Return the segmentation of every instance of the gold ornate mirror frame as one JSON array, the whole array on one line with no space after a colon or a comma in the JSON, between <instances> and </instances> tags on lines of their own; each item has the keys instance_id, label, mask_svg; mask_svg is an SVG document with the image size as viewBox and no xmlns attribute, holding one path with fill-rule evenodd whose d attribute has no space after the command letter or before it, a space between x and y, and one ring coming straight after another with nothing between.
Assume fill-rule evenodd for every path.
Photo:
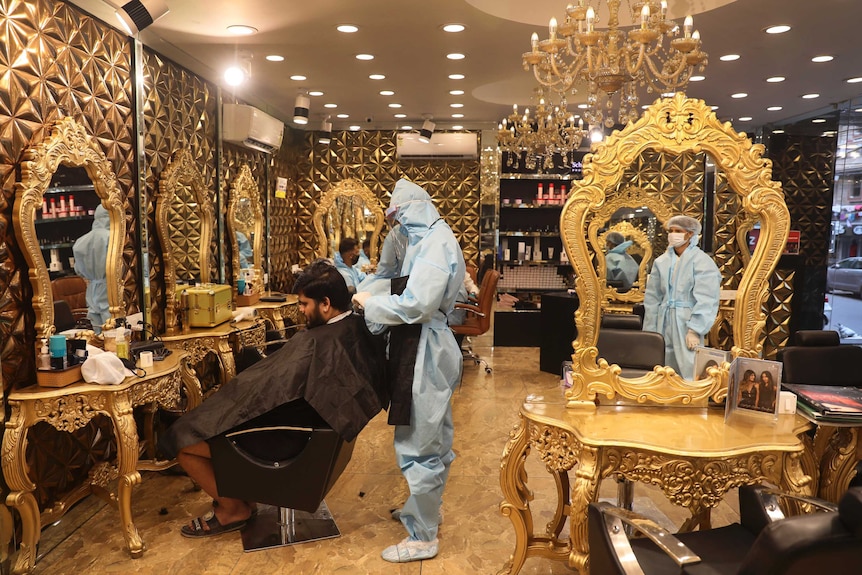
<instances>
[{"instance_id":1,"label":"gold ornate mirror frame","mask_svg":"<svg viewBox=\"0 0 862 575\"><path fill-rule=\"evenodd\" d=\"M177 326L176 309L177 274L180 266L199 272L201 283L210 282L209 252L212 239L214 215L213 205L201 174L196 165L189 149L180 149L173 154L160 177L156 202L156 228L162 248L166 303L165 308L165 329L171 329ZM171 230L178 230L186 243L186 250L174 245ZM191 194L192 202L188 205L184 204L175 209L174 202L183 196L177 190ZM184 258L185 264L179 263L180 258Z\"/></svg>"},{"instance_id":2,"label":"gold ornate mirror frame","mask_svg":"<svg viewBox=\"0 0 862 575\"><path fill-rule=\"evenodd\" d=\"M672 215L670 208L654 195L639 187L631 186L624 189L610 201L605 203L593 212L588 229L588 237L595 254L603 254L604 239L607 232L598 237L599 230L607 227L612 216L621 208L647 207L663 225ZM642 231L628 224L631 229L623 236L633 236L635 243L645 251L639 266L637 283L626 293L605 284L602 289L604 299L603 306L606 310L612 309L612 302L638 303L643 301L648 270L652 259L652 244ZM597 277L605 278L608 271L604 255L597 255ZM622 231L612 226L606 231Z\"/></svg>"},{"instance_id":3,"label":"gold ornate mirror frame","mask_svg":"<svg viewBox=\"0 0 862 575\"><path fill-rule=\"evenodd\" d=\"M55 122L46 140L25 151L21 165L21 180L16 185L16 206L13 212L13 224L17 240L20 245L29 269L29 277L33 291L32 305L35 313L37 339L51 335L55 332L53 301L49 272L41 252L35 224L36 211L42 208L43 196L59 166L64 165L79 168L84 168L110 218L110 237L107 251L106 274L109 309L112 318L125 316L120 293L122 266L122 252L125 235L124 204L112 166L94 138L90 136L82 125L69 116Z\"/></svg>"},{"instance_id":4,"label":"gold ornate mirror frame","mask_svg":"<svg viewBox=\"0 0 862 575\"><path fill-rule=\"evenodd\" d=\"M239 173L231 184L228 208L227 228L232 248L233 280L234 289L236 289L236 281L240 268L239 247L236 235L237 231L247 232L248 230L239 229L236 224L238 216L246 209L241 206L245 199L253 219L253 242L252 246L253 254L253 262L249 262L255 269L262 270L263 230L264 226L263 213L257 184L248 165L244 164L240 168Z\"/></svg>"},{"instance_id":5,"label":"gold ornate mirror frame","mask_svg":"<svg viewBox=\"0 0 862 575\"><path fill-rule=\"evenodd\" d=\"M379 239L378 239L383 226L384 212L380 202L371 190L363 183L357 179L349 178L339 182L322 196L319 204L313 215L313 222L318 241L318 258L328 258L334 255L331 251L330 240L326 234L324 225L327 214L338 198L351 197L357 197L364 202L365 206L375 217L375 226L370 238L370 252L368 256L372 265L376 265ZM337 252L337 242L334 248Z\"/></svg>"},{"instance_id":6,"label":"gold ornate mirror frame","mask_svg":"<svg viewBox=\"0 0 862 575\"><path fill-rule=\"evenodd\" d=\"M704 152L712 156L717 167L724 171L730 187L741 197L743 210L751 220L759 220L761 225L759 241L738 285L736 308L732 324L734 341L731 356L758 357L761 351L765 314L762 306L768 294L769 281L786 242L790 220L780 183L772 180L772 162L763 158L764 146L752 143L745 134L734 131L730 123L720 123L711 109L702 100L688 99L680 92L669 98L656 100L638 121L613 134L583 159L583 179L572 182L572 189L561 215L560 224L563 243L578 279L576 289L580 302L575 318L578 335L573 344L573 385L566 393L569 406L595 406L596 394L641 403L649 401L662 404L705 405L708 399L722 401L727 393L727 365L710 369L708 378L693 382L685 380L671 368L658 365L651 373L636 379L621 379L619 367L599 358L596 346L604 294L604 278L599 278L586 242L588 224L605 201L606 191L617 187L624 171L647 149L674 155Z\"/></svg>"}]
</instances>

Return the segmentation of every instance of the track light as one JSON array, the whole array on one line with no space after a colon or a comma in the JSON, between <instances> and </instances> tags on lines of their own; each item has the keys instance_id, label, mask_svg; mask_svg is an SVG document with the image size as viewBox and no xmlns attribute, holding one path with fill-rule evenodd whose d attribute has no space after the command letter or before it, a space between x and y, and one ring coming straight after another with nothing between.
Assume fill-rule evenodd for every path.
<instances>
[{"instance_id":1,"label":"track light","mask_svg":"<svg viewBox=\"0 0 862 575\"><path fill-rule=\"evenodd\" d=\"M321 123L320 132L318 138L318 143L327 145L330 144L331 140L332 125L328 116L323 119Z\"/></svg>"},{"instance_id":2,"label":"track light","mask_svg":"<svg viewBox=\"0 0 862 575\"><path fill-rule=\"evenodd\" d=\"M436 126L436 124L429 119L426 119L423 123L422 127L419 132L418 141L425 143L429 143Z\"/></svg>"},{"instance_id":3,"label":"track light","mask_svg":"<svg viewBox=\"0 0 862 575\"><path fill-rule=\"evenodd\" d=\"M305 125L308 124L310 100L305 94L301 93L297 95L295 102L294 117L294 123L301 125Z\"/></svg>"},{"instance_id":4,"label":"track light","mask_svg":"<svg viewBox=\"0 0 862 575\"><path fill-rule=\"evenodd\" d=\"M115 13L125 31L130 35L135 35L169 12L169 9L164 0L131 0L115 11Z\"/></svg>"}]
</instances>

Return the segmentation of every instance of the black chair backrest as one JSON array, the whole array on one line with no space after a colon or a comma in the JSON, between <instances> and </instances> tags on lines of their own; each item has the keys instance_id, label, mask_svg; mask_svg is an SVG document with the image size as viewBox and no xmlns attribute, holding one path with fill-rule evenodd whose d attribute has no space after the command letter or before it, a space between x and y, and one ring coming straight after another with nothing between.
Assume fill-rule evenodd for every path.
<instances>
[{"instance_id":1,"label":"black chair backrest","mask_svg":"<svg viewBox=\"0 0 862 575\"><path fill-rule=\"evenodd\" d=\"M625 377L636 377L650 371L657 365L664 365L665 359L665 346L663 336L657 333L630 329L622 329L602 328L599 333L597 345L599 356L610 363L619 365L623 370L621 374Z\"/></svg>"},{"instance_id":2,"label":"black chair backrest","mask_svg":"<svg viewBox=\"0 0 862 575\"><path fill-rule=\"evenodd\" d=\"M76 322L69 304L64 300L54 300L54 323L57 333L75 328Z\"/></svg>"},{"instance_id":3,"label":"black chair backrest","mask_svg":"<svg viewBox=\"0 0 862 575\"><path fill-rule=\"evenodd\" d=\"M601 326L602 329L608 328L613 329L627 329L642 330L642 318L635 314L607 314L602 317Z\"/></svg>"},{"instance_id":4,"label":"black chair backrest","mask_svg":"<svg viewBox=\"0 0 862 575\"><path fill-rule=\"evenodd\" d=\"M783 365L782 378L784 382L801 384L862 387L862 379L857 370L862 363L862 348L854 345L841 345L837 332L816 330L799 330L794 336L798 345L785 347L779 354L779 358Z\"/></svg>"}]
</instances>

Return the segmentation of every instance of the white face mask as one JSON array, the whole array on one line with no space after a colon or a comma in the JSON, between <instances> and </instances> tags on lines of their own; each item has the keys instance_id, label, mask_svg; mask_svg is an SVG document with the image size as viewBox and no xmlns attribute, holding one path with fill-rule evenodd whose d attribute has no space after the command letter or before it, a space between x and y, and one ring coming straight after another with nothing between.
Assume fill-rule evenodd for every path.
<instances>
[{"instance_id":1,"label":"white face mask","mask_svg":"<svg viewBox=\"0 0 862 575\"><path fill-rule=\"evenodd\" d=\"M685 244L685 234L677 232L668 232L668 244L672 247L676 248L681 246Z\"/></svg>"}]
</instances>

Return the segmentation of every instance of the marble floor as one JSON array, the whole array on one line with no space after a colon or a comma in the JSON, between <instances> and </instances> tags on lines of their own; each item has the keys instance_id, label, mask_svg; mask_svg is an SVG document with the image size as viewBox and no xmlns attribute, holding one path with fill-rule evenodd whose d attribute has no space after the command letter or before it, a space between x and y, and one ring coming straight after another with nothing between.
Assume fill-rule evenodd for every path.
<instances>
[{"instance_id":1,"label":"marble floor","mask_svg":"<svg viewBox=\"0 0 862 575\"><path fill-rule=\"evenodd\" d=\"M444 523L440 526L440 554L432 560L405 564L390 564L380 559L380 550L406 536L402 526L390 518L390 509L397 507L406 499L406 486L395 464L392 446L392 431L382 413L361 432L351 462L326 500L342 534L339 538L244 554L238 531L205 540L184 539L178 531L191 517L205 513L211 503L203 491L195 491L188 477L151 472L142 472L142 481L133 493L133 514L147 550L140 559L130 559L118 528L117 510L90 495L56 525L43 530L39 558L34 573L43 575L120 573L171 574L339 574L466 575L498 573L512 552L515 540L510 520L498 512L502 498L499 482L500 457L522 401L527 394L559 395L558 376L538 371L539 348L492 347L491 333L473 340L474 349L494 367L491 375L472 363L465 363L462 384L454 394L455 450L457 454L444 496ZM657 489L638 484L635 491L635 507L671 528L685 520L688 513L668 503ZM553 481L532 457L527 466L531 487L537 495L534 511L535 525L544 525L552 516L552 508L539 505L554 493ZM545 559L529 558L520 572L524 575L572 574L576 571ZM722 525L736 520L734 496L713 512L713 526ZM604 482L601 497L614 498L616 489L612 482Z\"/></svg>"}]
</instances>

